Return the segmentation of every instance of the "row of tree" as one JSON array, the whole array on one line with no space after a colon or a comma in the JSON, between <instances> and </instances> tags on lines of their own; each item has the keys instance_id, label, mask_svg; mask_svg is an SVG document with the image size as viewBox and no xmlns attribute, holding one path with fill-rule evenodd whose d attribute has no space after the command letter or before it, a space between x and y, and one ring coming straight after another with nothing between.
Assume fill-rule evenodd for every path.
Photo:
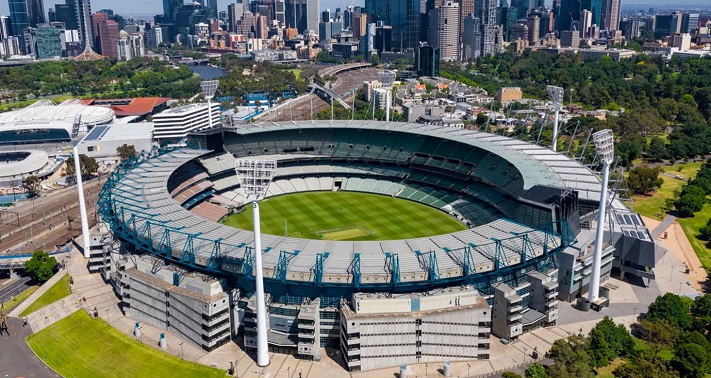
<instances>
[{"instance_id":1,"label":"row of tree","mask_svg":"<svg viewBox=\"0 0 711 378\"><path fill-rule=\"evenodd\" d=\"M711 162L706 162L701 167L696 177L683 186L679 195L674 204L679 216L684 217L688 217L692 216L703 208L707 201L706 197L711 193Z\"/></svg>"},{"instance_id":2,"label":"row of tree","mask_svg":"<svg viewBox=\"0 0 711 378\"><path fill-rule=\"evenodd\" d=\"M610 365L615 359L622 358L623 362L614 369L613 376L620 378L675 378L679 377L700 378L711 372L711 294L701 295L694 300L668 293L657 298L650 306L644 319L633 325L631 334L623 324L615 324L611 318L606 317L595 326L587 335L579 334L555 341L546 356L554 360L554 364L546 367L538 363L531 366L525 371L525 378L582 378L595 376L597 370ZM515 377L518 375L506 372L506 377Z\"/></svg>"}]
</instances>

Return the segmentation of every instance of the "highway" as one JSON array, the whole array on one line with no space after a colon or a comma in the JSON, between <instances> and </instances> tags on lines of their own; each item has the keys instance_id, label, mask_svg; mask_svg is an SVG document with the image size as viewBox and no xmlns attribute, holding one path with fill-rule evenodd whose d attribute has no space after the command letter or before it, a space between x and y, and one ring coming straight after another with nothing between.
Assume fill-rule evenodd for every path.
<instances>
[{"instance_id":1,"label":"highway","mask_svg":"<svg viewBox=\"0 0 711 378\"><path fill-rule=\"evenodd\" d=\"M34 250L42 249L49 252L55 249L57 245L64 245L73 238L81 234L81 229L79 217L79 207L75 185L49 194L43 197L23 202L10 208L0 210L0 255L31 254ZM85 183L84 189L90 228L96 224L97 214L96 216L98 193L101 187L98 178Z\"/></svg>"},{"instance_id":2,"label":"highway","mask_svg":"<svg viewBox=\"0 0 711 378\"><path fill-rule=\"evenodd\" d=\"M29 277L20 277L19 279L5 286L0 289L0 303L4 303L8 301L15 296L16 296L23 292L32 285L30 284L31 278Z\"/></svg>"}]
</instances>

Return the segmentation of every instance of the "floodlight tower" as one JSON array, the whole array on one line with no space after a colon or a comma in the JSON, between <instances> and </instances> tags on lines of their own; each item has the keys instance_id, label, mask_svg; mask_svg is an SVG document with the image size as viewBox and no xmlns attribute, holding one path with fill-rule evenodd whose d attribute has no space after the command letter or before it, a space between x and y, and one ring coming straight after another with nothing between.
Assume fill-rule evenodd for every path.
<instances>
[{"instance_id":1,"label":"floodlight tower","mask_svg":"<svg viewBox=\"0 0 711 378\"><path fill-rule=\"evenodd\" d=\"M596 230L592 272L588 294L588 302L592 303L598 299L599 293L601 264L603 236L607 199L607 189L609 178L609 167L614 159L614 153L613 134L610 129L604 129L593 134L593 140L599 158L603 166L603 174Z\"/></svg>"},{"instance_id":2,"label":"floodlight tower","mask_svg":"<svg viewBox=\"0 0 711 378\"><path fill-rule=\"evenodd\" d=\"M561 109L561 105L564 97L564 90L562 87L552 86L547 86L547 91L553 102L554 106L555 115L551 149L556 152L557 146L557 142L559 126L559 114Z\"/></svg>"},{"instance_id":3,"label":"floodlight tower","mask_svg":"<svg viewBox=\"0 0 711 378\"><path fill-rule=\"evenodd\" d=\"M266 194L269 185L275 173L277 166L276 161L268 160L238 159L235 164L235 170L241 187L247 200L252 200L254 231L254 249L255 263L254 267L256 284L257 320L257 365L261 367L269 365L268 345L267 340L266 307L264 295L264 289L262 265L262 254L260 224L259 202Z\"/></svg>"},{"instance_id":4,"label":"floodlight tower","mask_svg":"<svg viewBox=\"0 0 711 378\"><path fill-rule=\"evenodd\" d=\"M90 248L90 239L87 214L86 210L81 173L80 157L78 152L79 132L81 124L81 113L75 117L71 131L70 138L73 148L73 155L75 167L78 196L80 211L80 219L81 223L84 257L88 259L90 256L89 252Z\"/></svg>"},{"instance_id":5,"label":"floodlight tower","mask_svg":"<svg viewBox=\"0 0 711 378\"><path fill-rule=\"evenodd\" d=\"M378 73L379 80L382 84L383 88L387 89L386 90L386 121L390 121L390 113L389 115L390 107L390 102L391 88L395 78L395 72L386 70Z\"/></svg>"},{"instance_id":6,"label":"floodlight tower","mask_svg":"<svg viewBox=\"0 0 711 378\"><path fill-rule=\"evenodd\" d=\"M206 81L201 82L201 89L203 94L207 101L208 107L208 113L209 127L212 128L212 117L211 104L211 100L215 95L219 84L219 80L212 80Z\"/></svg>"}]
</instances>

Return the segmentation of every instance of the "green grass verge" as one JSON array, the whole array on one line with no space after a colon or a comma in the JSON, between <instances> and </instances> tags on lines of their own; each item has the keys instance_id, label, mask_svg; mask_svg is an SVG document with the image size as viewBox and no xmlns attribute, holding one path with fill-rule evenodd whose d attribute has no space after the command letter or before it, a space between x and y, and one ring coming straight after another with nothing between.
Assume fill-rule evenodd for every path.
<instances>
[{"instance_id":1,"label":"green grass verge","mask_svg":"<svg viewBox=\"0 0 711 378\"><path fill-rule=\"evenodd\" d=\"M387 240L413 238L450 233L466 229L465 225L440 210L408 200L375 194L348 192L308 192L285 195L267 199L260 203L260 211L262 232L275 235L284 235L285 218L288 223L288 236L301 238L331 240ZM223 218L222 223L238 228L251 230L253 226L252 210L246 208L244 212Z\"/></svg>"},{"instance_id":2,"label":"green grass verge","mask_svg":"<svg viewBox=\"0 0 711 378\"><path fill-rule=\"evenodd\" d=\"M706 272L711 272L711 250L707 247L706 242L698 238L699 230L704 227L711 217L711 204L706 203L703 208L692 217L688 218L681 218L678 220L685 234L689 240L694 250Z\"/></svg>"},{"instance_id":3,"label":"green grass verge","mask_svg":"<svg viewBox=\"0 0 711 378\"><path fill-rule=\"evenodd\" d=\"M644 216L660 220L666 215L664 208L666 201L674 197L674 191L681 190L681 188L686 181L663 175L659 176L665 181L661 188L649 195L637 195L633 196L633 206L635 211ZM665 171L672 175L678 175L686 179L695 177L700 168L703 163L696 162L664 167Z\"/></svg>"},{"instance_id":4,"label":"green grass verge","mask_svg":"<svg viewBox=\"0 0 711 378\"><path fill-rule=\"evenodd\" d=\"M224 377L226 372L183 360L138 342L126 336L100 319L92 319L85 311L81 310L39 332L27 337L27 343L45 363L64 377L130 377L134 378L162 376L167 377Z\"/></svg>"},{"instance_id":5,"label":"green grass verge","mask_svg":"<svg viewBox=\"0 0 711 378\"><path fill-rule=\"evenodd\" d=\"M615 378L614 374L612 373L618 366L623 364L627 362L622 358L617 358L611 362L608 366L600 368L596 370L596 376L602 378Z\"/></svg>"},{"instance_id":6,"label":"green grass verge","mask_svg":"<svg viewBox=\"0 0 711 378\"><path fill-rule=\"evenodd\" d=\"M69 286L69 275L64 275L64 276L21 313L20 316L26 316L71 294Z\"/></svg>"},{"instance_id":7,"label":"green grass verge","mask_svg":"<svg viewBox=\"0 0 711 378\"><path fill-rule=\"evenodd\" d=\"M39 286L32 286L17 296L14 297L10 300L4 303L4 308L5 312L8 312L21 303L28 297L37 290L38 290Z\"/></svg>"}]
</instances>

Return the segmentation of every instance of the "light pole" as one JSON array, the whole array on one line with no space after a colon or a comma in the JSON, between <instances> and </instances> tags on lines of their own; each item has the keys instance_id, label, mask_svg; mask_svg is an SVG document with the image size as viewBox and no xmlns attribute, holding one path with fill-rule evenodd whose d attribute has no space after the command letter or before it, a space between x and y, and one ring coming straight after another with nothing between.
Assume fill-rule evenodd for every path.
<instances>
[{"instance_id":1,"label":"light pole","mask_svg":"<svg viewBox=\"0 0 711 378\"><path fill-rule=\"evenodd\" d=\"M429 376L428 375L428 363L424 364L426 365L426 368L425 377Z\"/></svg>"},{"instance_id":2,"label":"light pole","mask_svg":"<svg viewBox=\"0 0 711 378\"><path fill-rule=\"evenodd\" d=\"M467 363L467 377L471 376L470 375L470 367L471 367L470 363Z\"/></svg>"},{"instance_id":3,"label":"light pole","mask_svg":"<svg viewBox=\"0 0 711 378\"><path fill-rule=\"evenodd\" d=\"M180 345L181 351L181 359L185 358L184 357L183 348L183 343L185 342L182 342L178 345Z\"/></svg>"},{"instance_id":4,"label":"light pole","mask_svg":"<svg viewBox=\"0 0 711 378\"><path fill-rule=\"evenodd\" d=\"M382 85L386 90L386 121L390 121L390 104L391 88L395 78L395 72L386 70L387 71L382 71L378 73L379 80L381 81Z\"/></svg>"},{"instance_id":5,"label":"light pole","mask_svg":"<svg viewBox=\"0 0 711 378\"><path fill-rule=\"evenodd\" d=\"M80 215L82 234L84 257L88 259L90 256L90 245L89 231L86 207L84 198L83 185L81 174L80 155L79 157L78 144L79 140L78 136L81 123L81 113L75 117L70 138L73 148L73 155L75 168L78 196L80 211Z\"/></svg>"},{"instance_id":6,"label":"light pole","mask_svg":"<svg viewBox=\"0 0 711 378\"><path fill-rule=\"evenodd\" d=\"M636 307L633 307L633 316L632 323L633 325L636 321Z\"/></svg>"},{"instance_id":7,"label":"light pole","mask_svg":"<svg viewBox=\"0 0 711 378\"><path fill-rule=\"evenodd\" d=\"M599 293L601 264L602 248L606 207L609 176L609 167L614 158L613 134L611 130L607 129L593 133L593 139L598 155L603 166L603 177L601 185L599 206L596 229L595 244L592 271L588 296L588 302L593 303L598 299Z\"/></svg>"},{"instance_id":8,"label":"light pole","mask_svg":"<svg viewBox=\"0 0 711 378\"><path fill-rule=\"evenodd\" d=\"M267 190L277 168L277 162L272 160L237 159L235 163L235 170L243 192L247 201L252 200L254 231L254 247L253 252L255 259L254 269L256 285L257 319L257 365L261 367L269 365L269 361L267 337L266 311L262 265L262 256L260 224L259 202L266 194Z\"/></svg>"},{"instance_id":9,"label":"light pole","mask_svg":"<svg viewBox=\"0 0 711 378\"><path fill-rule=\"evenodd\" d=\"M554 110L555 114L553 131L551 149L556 152L557 147L557 143L559 124L559 115L561 108L561 104L563 100L564 96L564 90L562 87L552 86L548 85L547 88L548 93L552 100L554 105Z\"/></svg>"},{"instance_id":10,"label":"light pole","mask_svg":"<svg viewBox=\"0 0 711 378\"><path fill-rule=\"evenodd\" d=\"M108 308L104 311L106 311L107 323L111 323L109 321L109 310Z\"/></svg>"},{"instance_id":11,"label":"light pole","mask_svg":"<svg viewBox=\"0 0 711 378\"><path fill-rule=\"evenodd\" d=\"M219 84L219 80L212 80L208 81L204 81L200 83L202 92L207 101L208 119L208 129L213 127L212 119L211 100L215 95Z\"/></svg>"}]
</instances>

